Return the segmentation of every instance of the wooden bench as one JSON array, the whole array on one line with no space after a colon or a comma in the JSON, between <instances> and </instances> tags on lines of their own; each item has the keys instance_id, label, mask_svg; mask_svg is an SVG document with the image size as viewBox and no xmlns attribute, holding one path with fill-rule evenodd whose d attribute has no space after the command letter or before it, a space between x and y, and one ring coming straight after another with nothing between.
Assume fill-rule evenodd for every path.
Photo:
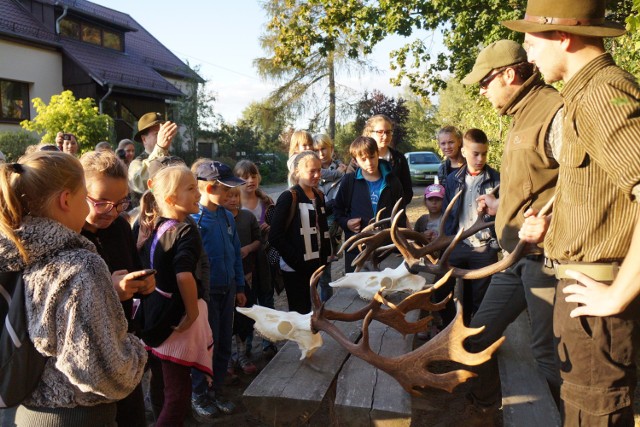
<instances>
[{"instance_id":1,"label":"wooden bench","mask_svg":"<svg viewBox=\"0 0 640 427\"><path fill-rule=\"evenodd\" d=\"M560 415L548 388L545 378L538 371L530 349L531 338L528 315L525 310L505 331L506 340L497 352L500 374L502 397L504 426L533 427L539 426L552 427L561 425Z\"/></svg>"},{"instance_id":2,"label":"wooden bench","mask_svg":"<svg viewBox=\"0 0 640 427\"><path fill-rule=\"evenodd\" d=\"M263 422L272 425L317 425L337 421L342 425L357 426L409 426L411 419L411 398L394 379L358 358L353 357L330 337L323 333L323 345L309 360L299 360L300 352L296 343L288 342L243 393L243 400L246 407ZM403 354L411 349L412 336L404 337L391 328L374 321L370 326L370 344L373 349L387 355ZM327 304L329 309L353 312L366 304L353 290L339 289ZM355 342L361 338L361 322L337 322L338 326L349 339ZM313 418L316 412L324 412L324 418ZM418 315L417 311L409 314L415 319Z\"/></svg>"}]
</instances>

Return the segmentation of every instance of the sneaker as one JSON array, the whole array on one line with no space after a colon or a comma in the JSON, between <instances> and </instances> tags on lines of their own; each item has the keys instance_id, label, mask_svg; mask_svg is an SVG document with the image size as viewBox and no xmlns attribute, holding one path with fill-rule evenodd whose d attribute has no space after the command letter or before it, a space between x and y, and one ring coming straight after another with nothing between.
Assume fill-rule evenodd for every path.
<instances>
[{"instance_id":1,"label":"sneaker","mask_svg":"<svg viewBox=\"0 0 640 427\"><path fill-rule=\"evenodd\" d=\"M201 422L208 422L213 418L219 415L219 411L216 405L210 400L206 394L195 397L192 397L191 401L192 411L193 416L196 421Z\"/></svg>"},{"instance_id":2,"label":"sneaker","mask_svg":"<svg viewBox=\"0 0 640 427\"><path fill-rule=\"evenodd\" d=\"M263 357L267 360L271 360L275 356L278 351L277 347L273 344L270 344L263 348L262 354L263 352Z\"/></svg>"},{"instance_id":3,"label":"sneaker","mask_svg":"<svg viewBox=\"0 0 640 427\"><path fill-rule=\"evenodd\" d=\"M239 358L238 363L241 369L245 374L250 375L256 374L258 370L256 366L245 356Z\"/></svg>"},{"instance_id":4,"label":"sneaker","mask_svg":"<svg viewBox=\"0 0 640 427\"><path fill-rule=\"evenodd\" d=\"M209 390L207 394L209 398L213 403L219 412L223 414L228 415L232 413L235 409L235 404L229 401L224 400L220 394L216 394L213 390Z\"/></svg>"}]
</instances>

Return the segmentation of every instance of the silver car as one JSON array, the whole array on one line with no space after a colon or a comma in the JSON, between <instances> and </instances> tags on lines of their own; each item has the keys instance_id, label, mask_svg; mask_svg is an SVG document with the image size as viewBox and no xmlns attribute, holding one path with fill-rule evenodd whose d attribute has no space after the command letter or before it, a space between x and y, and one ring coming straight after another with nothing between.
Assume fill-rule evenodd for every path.
<instances>
[{"instance_id":1,"label":"silver car","mask_svg":"<svg viewBox=\"0 0 640 427\"><path fill-rule=\"evenodd\" d=\"M437 175L438 169L441 163L439 156L432 152L428 151L422 151L418 152L409 152L405 154L409 167L411 180L414 185L418 184L433 183Z\"/></svg>"}]
</instances>

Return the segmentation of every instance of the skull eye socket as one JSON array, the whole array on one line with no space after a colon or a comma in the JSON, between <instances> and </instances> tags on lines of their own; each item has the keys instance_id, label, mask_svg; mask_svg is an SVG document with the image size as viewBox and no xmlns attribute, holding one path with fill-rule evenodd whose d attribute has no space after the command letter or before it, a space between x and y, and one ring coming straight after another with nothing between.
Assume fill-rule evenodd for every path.
<instances>
[{"instance_id":1,"label":"skull eye socket","mask_svg":"<svg viewBox=\"0 0 640 427\"><path fill-rule=\"evenodd\" d=\"M284 335L287 335L294 329L292 323L288 321L282 321L278 323L277 328L278 332Z\"/></svg>"}]
</instances>

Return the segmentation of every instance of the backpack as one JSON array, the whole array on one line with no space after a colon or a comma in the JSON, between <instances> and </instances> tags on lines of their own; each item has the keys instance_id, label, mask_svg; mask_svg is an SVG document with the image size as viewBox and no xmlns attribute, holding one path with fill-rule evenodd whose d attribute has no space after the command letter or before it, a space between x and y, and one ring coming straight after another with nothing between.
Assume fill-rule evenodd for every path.
<instances>
[{"instance_id":1,"label":"backpack","mask_svg":"<svg viewBox=\"0 0 640 427\"><path fill-rule=\"evenodd\" d=\"M289 189L292 195L292 201L288 215L286 219L285 226L285 230L287 230L291 224L295 215L297 207L297 191L293 189ZM280 255L278 251L267 241L266 254L269 264L275 267L278 266L279 268ZM270 225L272 220L273 214L275 210L273 208L267 211L266 218L266 223Z\"/></svg>"},{"instance_id":2,"label":"backpack","mask_svg":"<svg viewBox=\"0 0 640 427\"><path fill-rule=\"evenodd\" d=\"M0 409L18 405L31 394L38 384L42 375L47 358L36 350L28 334L25 304L25 292L22 271L0 272L0 315L2 326L0 333L0 392Z\"/></svg>"}]
</instances>

